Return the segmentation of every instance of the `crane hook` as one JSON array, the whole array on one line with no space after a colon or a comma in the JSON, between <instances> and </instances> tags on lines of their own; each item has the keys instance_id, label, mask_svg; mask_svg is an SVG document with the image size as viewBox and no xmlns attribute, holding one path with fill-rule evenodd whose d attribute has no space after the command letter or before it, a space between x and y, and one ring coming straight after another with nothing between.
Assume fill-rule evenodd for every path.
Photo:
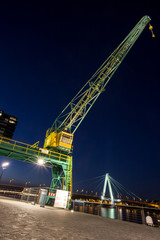
<instances>
[{"instance_id":1,"label":"crane hook","mask_svg":"<svg viewBox=\"0 0 160 240\"><path fill-rule=\"evenodd\" d=\"M153 39L155 36L155 35L153 31L153 27L150 23L149 26L149 30L151 31Z\"/></svg>"}]
</instances>

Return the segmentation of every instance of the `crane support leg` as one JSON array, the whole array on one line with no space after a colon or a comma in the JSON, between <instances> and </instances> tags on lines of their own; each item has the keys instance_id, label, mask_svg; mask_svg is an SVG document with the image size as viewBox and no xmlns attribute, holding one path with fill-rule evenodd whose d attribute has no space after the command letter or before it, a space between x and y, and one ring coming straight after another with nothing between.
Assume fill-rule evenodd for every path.
<instances>
[{"instance_id":1,"label":"crane support leg","mask_svg":"<svg viewBox=\"0 0 160 240\"><path fill-rule=\"evenodd\" d=\"M72 194L72 157L69 157L68 155L68 164L56 165L55 164L52 168L52 179L50 187L49 193L46 200L46 204L50 204L51 200L51 199L55 198L55 190L58 189L59 189L71 192L70 193L70 197Z\"/></svg>"},{"instance_id":2,"label":"crane support leg","mask_svg":"<svg viewBox=\"0 0 160 240\"><path fill-rule=\"evenodd\" d=\"M65 178L64 185L63 189L67 191L70 191L72 195L72 157L68 157L68 165L64 165L63 168Z\"/></svg>"},{"instance_id":3,"label":"crane support leg","mask_svg":"<svg viewBox=\"0 0 160 240\"><path fill-rule=\"evenodd\" d=\"M61 164L60 166L58 165L54 165L56 166L52 167L52 179L51 181L49 193L46 200L46 204L49 204L50 203L52 198L55 198L55 191L58 187L62 187L62 178L63 180L62 174L63 170Z\"/></svg>"}]
</instances>

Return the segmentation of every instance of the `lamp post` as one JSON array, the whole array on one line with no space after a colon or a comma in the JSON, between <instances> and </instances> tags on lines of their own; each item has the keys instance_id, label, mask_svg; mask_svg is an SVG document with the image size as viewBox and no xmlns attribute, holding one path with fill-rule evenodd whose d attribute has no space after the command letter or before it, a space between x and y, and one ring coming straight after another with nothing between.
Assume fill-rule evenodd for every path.
<instances>
[{"instance_id":1,"label":"lamp post","mask_svg":"<svg viewBox=\"0 0 160 240\"><path fill-rule=\"evenodd\" d=\"M28 185L32 182L29 181L27 182L25 182L25 186L27 187L27 185Z\"/></svg>"},{"instance_id":2,"label":"lamp post","mask_svg":"<svg viewBox=\"0 0 160 240\"><path fill-rule=\"evenodd\" d=\"M8 165L9 167L9 162L3 162L1 166L2 168L2 172L0 176L0 180L1 179L4 171L7 167Z\"/></svg>"},{"instance_id":3,"label":"lamp post","mask_svg":"<svg viewBox=\"0 0 160 240\"><path fill-rule=\"evenodd\" d=\"M15 179L10 179L9 183L11 184Z\"/></svg>"}]
</instances>

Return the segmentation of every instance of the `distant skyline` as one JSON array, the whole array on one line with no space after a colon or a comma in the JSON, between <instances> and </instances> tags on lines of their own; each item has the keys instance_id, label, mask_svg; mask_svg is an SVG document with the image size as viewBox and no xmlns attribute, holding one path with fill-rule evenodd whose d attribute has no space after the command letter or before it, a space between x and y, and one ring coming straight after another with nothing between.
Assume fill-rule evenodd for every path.
<instances>
[{"instance_id":1,"label":"distant skyline","mask_svg":"<svg viewBox=\"0 0 160 240\"><path fill-rule=\"evenodd\" d=\"M0 109L18 118L18 124L13 139L31 145L40 140L40 147L43 146L46 131L63 109L120 43L141 18L145 15L150 15L156 37L152 38L147 26L107 86L105 92L101 95L76 132L74 137L73 148L73 188L75 192L77 182L90 178L102 175L109 172L112 177L139 196L146 199L160 199L159 183L160 179L159 169L160 165L160 129L159 125L160 119L160 90L159 71L160 39L159 34L160 30L159 3L153 4L149 1L142 2L136 1L125 4L121 2L100 2L94 3L90 1L84 3L72 1L52 2L25 3L21 1L8 1L0 4L0 29L1 33L0 44L0 76L1 80ZM23 184L30 181L32 186L43 184L50 185L51 179L51 170L40 166L0 157L0 166L3 161L9 161L10 165L4 172L2 182L8 182L15 178L15 184Z\"/></svg>"}]
</instances>

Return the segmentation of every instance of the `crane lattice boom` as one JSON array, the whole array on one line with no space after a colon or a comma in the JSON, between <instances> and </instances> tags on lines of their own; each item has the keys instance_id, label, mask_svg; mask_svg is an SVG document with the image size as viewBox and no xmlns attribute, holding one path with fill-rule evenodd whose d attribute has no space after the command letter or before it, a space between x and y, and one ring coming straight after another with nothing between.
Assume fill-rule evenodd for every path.
<instances>
[{"instance_id":1,"label":"crane lattice boom","mask_svg":"<svg viewBox=\"0 0 160 240\"><path fill-rule=\"evenodd\" d=\"M46 136L44 147L49 148L58 148L65 151L70 151L73 139L73 135L89 111L99 96L104 90L106 86L117 69L140 35L146 26L151 20L149 16L144 16L136 25L127 36L121 43L107 59L95 73L65 108L54 122L51 128L47 131Z\"/></svg>"}]
</instances>

